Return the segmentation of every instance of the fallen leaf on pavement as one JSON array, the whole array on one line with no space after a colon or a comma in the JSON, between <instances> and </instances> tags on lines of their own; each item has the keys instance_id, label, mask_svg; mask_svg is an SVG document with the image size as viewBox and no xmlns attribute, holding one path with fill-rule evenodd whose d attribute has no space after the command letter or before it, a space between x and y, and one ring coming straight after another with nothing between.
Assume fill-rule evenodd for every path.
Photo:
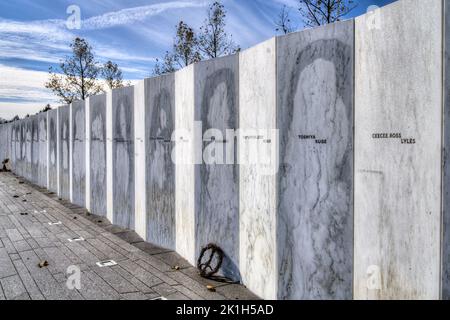
<instances>
[{"instance_id":1,"label":"fallen leaf on pavement","mask_svg":"<svg viewBox=\"0 0 450 320\"><path fill-rule=\"evenodd\" d=\"M45 261L40 262L38 266L39 266L39 268L47 267L49 265L48 261L45 260Z\"/></svg>"}]
</instances>

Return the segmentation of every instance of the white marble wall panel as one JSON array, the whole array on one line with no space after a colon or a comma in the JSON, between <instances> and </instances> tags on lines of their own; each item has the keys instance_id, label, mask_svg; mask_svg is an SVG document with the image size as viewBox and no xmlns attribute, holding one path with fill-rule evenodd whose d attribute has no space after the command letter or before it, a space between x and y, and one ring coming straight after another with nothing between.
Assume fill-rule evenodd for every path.
<instances>
[{"instance_id":1,"label":"white marble wall panel","mask_svg":"<svg viewBox=\"0 0 450 320\"><path fill-rule=\"evenodd\" d=\"M240 281L239 262L239 169L237 163L237 148L234 135L239 126L239 55L233 55L226 57L207 61L196 64L194 68L195 76L195 120L202 124L203 142L202 148L203 158L203 163L197 166L199 177L195 182L200 192L196 198L196 257L198 258L202 248L211 243L218 245L224 251L225 255L220 273L230 279Z\"/></svg>"},{"instance_id":2,"label":"white marble wall panel","mask_svg":"<svg viewBox=\"0 0 450 320\"><path fill-rule=\"evenodd\" d=\"M353 224L353 106L354 24L352 20L279 37L277 43L277 113L278 127L280 131L280 168L278 179L277 246L278 258L278 299L352 299Z\"/></svg>"},{"instance_id":3,"label":"white marble wall panel","mask_svg":"<svg viewBox=\"0 0 450 320\"><path fill-rule=\"evenodd\" d=\"M146 173L147 169L146 164L146 156L147 158L146 147L145 129L146 119L145 96L146 92L145 85L145 80L142 80L135 84L134 89L134 140L135 161L134 165L135 187L135 231L141 238L146 239L147 237L147 207Z\"/></svg>"},{"instance_id":4,"label":"white marble wall panel","mask_svg":"<svg viewBox=\"0 0 450 320\"><path fill-rule=\"evenodd\" d=\"M38 114L38 124L37 122L39 152L38 163L38 185L42 187L46 188L48 184L47 178L48 154L47 145L48 147L47 136L47 112Z\"/></svg>"},{"instance_id":5,"label":"white marble wall panel","mask_svg":"<svg viewBox=\"0 0 450 320\"><path fill-rule=\"evenodd\" d=\"M23 161L24 168L23 171L23 175L27 180L31 181L32 177L32 124L31 119L30 117L26 117L23 121L23 134L24 132L23 141L24 146Z\"/></svg>"},{"instance_id":6,"label":"white marble wall panel","mask_svg":"<svg viewBox=\"0 0 450 320\"><path fill-rule=\"evenodd\" d=\"M11 123L6 124L7 128L8 140L7 153L7 157L10 159L12 159L12 149L13 143L12 145L13 135L13 123L9 122Z\"/></svg>"},{"instance_id":7,"label":"white marble wall panel","mask_svg":"<svg viewBox=\"0 0 450 320\"><path fill-rule=\"evenodd\" d=\"M25 148L23 140L24 140L23 120L21 120L17 122L16 129L16 173L22 176L24 175L24 166L23 161L25 152Z\"/></svg>"},{"instance_id":8,"label":"white marble wall panel","mask_svg":"<svg viewBox=\"0 0 450 320\"><path fill-rule=\"evenodd\" d=\"M38 184L39 172L39 150L40 152L39 143L39 136L38 119L39 121L38 115L30 116L31 138L31 160L30 158L31 166L30 179L34 184Z\"/></svg>"},{"instance_id":9,"label":"white marble wall panel","mask_svg":"<svg viewBox=\"0 0 450 320\"><path fill-rule=\"evenodd\" d=\"M70 106L63 106L58 108L58 146L59 144L58 153L58 165L59 163L58 172L58 193L59 197L69 201L70 197L70 131Z\"/></svg>"},{"instance_id":10,"label":"white marble wall panel","mask_svg":"<svg viewBox=\"0 0 450 320\"><path fill-rule=\"evenodd\" d=\"M265 299L277 299L277 281L276 226L276 175L265 171L263 155L254 161L250 161L256 150L260 150L265 142L261 139L257 139L261 132L269 132L276 129L276 40L272 39L249 49L244 51L240 54L239 69L239 121L241 132L239 147L240 171L239 204L240 208L239 225L240 232L239 237L239 265L243 283L256 294Z\"/></svg>"},{"instance_id":11,"label":"white marble wall panel","mask_svg":"<svg viewBox=\"0 0 450 320\"><path fill-rule=\"evenodd\" d=\"M147 241L166 248L176 249L175 203L175 165L172 159L172 136L175 126L175 75L172 74L145 80L145 115L146 169L146 186L147 226Z\"/></svg>"},{"instance_id":12,"label":"white marble wall panel","mask_svg":"<svg viewBox=\"0 0 450 320\"><path fill-rule=\"evenodd\" d=\"M106 215L107 219L112 223L115 223L114 219L113 204L113 191L114 193L113 178L114 173L113 164L113 124L112 117L113 119L112 95L112 91L108 91L106 94L105 124L106 142L106 160L105 164L106 170ZM91 184L91 188L93 187Z\"/></svg>"},{"instance_id":13,"label":"white marble wall panel","mask_svg":"<svg viewBox=\"0 0 450 320\"><path fill-rule=\"evenodd\" d=\"M441 187L442 62L442 2L433 0L410 0L396 2L378 11L378 27L374 28L367 15L356 18L355 121L355 206L354 298L359 299L436 299L440 298L441 240Z\"/></svg>"},{"instance_id":14,"label":"white marble wall panel","mask_svg":"<svg viewBox=\"0 0 450 320\"><path fill-rule=\"evenodd\" d=\"M14 168L14 172L19 175L23 175L22 166L23 168L22 161L22 153L23 148L22 137L23 136L22 131L22 120L18 120L20 121L15 121L14 130L15 140L14 145L15 143L15 150L14 161L15 165Z\"/></svg>"},{"instance_id":15,"label":"white marble wall panel","mask_svg":"<svg viewBox=\"0 0 450 320\"><path fill-rule=\"evenodd\" d=\"M86 169L89 173L89 188L86 184L86 189L87 193L86 197L89 201L88 210L92 213L101 216L107 216L107 141L107 127L106 116L107 94L92 96L89 99L89 106L87 111L86 109L88 130L87 137L89 137L88 149L86 155L88 156ZM108 219L112 220L112 212Z\"/></svg>"},{"instance_id":16,"label":"white marble wall panel","mask_svg":"<svg viewBox=\"0 0 450 320\"><path fill-rule=\"evenodd\" d=\"M446 0L444 3L445 16L444 33L445 36L444 43L445 48L443 60L444 66L444 81L443 85L444 93L444 121L443 162L443 214L442 247L442 298L446 300L450 300L450 161L449 163L450 155L450 1Z\"/></svg>"},{"instance_id":17,"label":"white marble wall panel","mask_svg":"<svg viewBox=\"0 0 450 320\"><path fill-rule=\"evenodd\" d=\"M59 110L56 109L48 111L48 137L49 151L48 172L49 170L48 177L49 175L48 184L48 189L53 192L58 192L58 150L57 146L58 124L58 111Z\"/></svg>"},{"instance_id":18,"label":"white marble wall panel","mask_svg":"<svg viewBox=\"0 0 450 320\"><path fill-rule=\"evenodd\" d=\"M8 124L0 124L0 161L3 162L3 160L8 158L8 146L9 142L8 131Z\"/></svg>"},{"instance_id":19,"label":"white marble wall panel","mask_svg":"<svg viewBox=\"0 0 450 320\"><path fill-rule=\"evenodd\" d=\"M0 161L3 162L3 160L7 158L7 146L8 142L7 135L7 126L4 124L0 124Z\"/></svg>"},{"instance_id":20,"label":"white marble wall panel","mask_svg":"<svg viewBox=\"0 0 450 320\"><path fill-rule=\"evenodd\" d=\"M176 197L175 203L176 231L176 251L191 263L196 265L195 256L195 197L197 193L195 182L195 141L202 138L196 137L194 127L194 67L192 65L175 73L175 123L176 133L173 138L175 145L176 174L176 187L175 191Z\"/></svg>"},{"instance_id":21,"label":"white marble wall panel","mask_svg":"<svg viewBox=\"0 0 450 320\"><path fill-rule=\"evenodd\" d=\"M86 158L85 154L86 146L85 147L86 139L86 133L85 126L86 122L85 117L85 101L76 101L71 106L71 115L70 119L71 123L71 173L70 191L71 197L71 202L83 207L85 206L85 166Z\"/></svg>"},{"instance_id":22,"label":"white marble wall panel","mask_svg":"<svg viewBox=\"0 0 450 320\"><path fill-rule=\"evenodd\" d=\"M85 102L85 152L84 150L85 158L85 207L90 213L91 209L91 165L90 161L91 145L91 140L90 109L91 111L90 104L90 98L88 97Z\"/></svg>"},{"instance_id":23,"label":"white marble wall panel","mask_svg":"<svg viewBox=\"0 0 450 320\"><path fill-rule=\"evenodd\" d=\"M114 224L129 229L135 230L135 189L134 162L135 158L134 141L134 89L132 86L113 90L112 95L112 192L112 211Z\"/></svg>"}]
</instances>

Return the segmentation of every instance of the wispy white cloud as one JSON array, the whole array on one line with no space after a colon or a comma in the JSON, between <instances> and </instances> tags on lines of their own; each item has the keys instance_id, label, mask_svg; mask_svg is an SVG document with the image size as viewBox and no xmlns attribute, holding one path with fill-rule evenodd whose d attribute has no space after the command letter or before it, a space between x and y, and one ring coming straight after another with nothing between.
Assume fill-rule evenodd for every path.
<instances>
[{"instance_id":1,"label":"wispy white cloud","mask_svg":"<svg viewBox=\"0 0 450 320\"><path fill-rule=\"evenodd\" d=\"M150 17L158 15L166 11L176 9L189 9L207 6L211 1L205 0L203 1L175 1L159 3L151 5L129 8L113 12L111 12L98 16L89 18L82 21L82 28L88 30L95 30L131 24L137 22L143 21Z\"/></svg>"},{"instance_id":2,"label":"wispy white cloud","mask_svg":"<svg viewBox=\"0 0 450 320\"><path fill-rule=\"evenodd\" d=\"M129 8L117 11L110 12L83 20L81 24L83 30L96 30L132 24L137 22L141 22L149 18L163 13L170 10L179 9L187 9L205 7L211 3L211 0L199 0L195 1L175 1L165 2L144 6ZM51 36L53 40L65 40L73 33L66 27L66 20L59 19L37 20L24 22L0 18L0 33L24 34L45 37Z\"/></svg>"},{"instance_id":3,"label":"wispy white cloud","mask_svg":"<svg viewBox=\"0 0 450 320\"><path fill-rule=\"evenodd\" d=\"M239 0L227 0L227 8L234 13L227 16L227 30L233 35L233 39L245 49L269 38L275 34L274 17L268 16L264 9L267 9L267 4L266 0L255 0L255 6L242 6Z\"/></svg>"},{"instance_id":4,"label":"wispy white cloud","mask_svg":"<svg viewBox=\"0 0 450 320\"><path fill-rule=\"evenodd\" d=\"M37 37L41 37L42 39L46 39L51 36L52 39L56 41L59 40L65 40L70 33L65 29L65 22L62 20L37 20L24 22L0 18L0 33L10 34L25 35L32 35L37 38Z\"/></svg>"},{"instance_id":5,"label":"wispy white cloud","mask_svg":"<svg viewBox=\"0 0 450 320\"><path fill-rule=\"evenodd\" d=\"M36 20L23 22L0 18L0 58L17 58L26 60L55 63L59 61L65 54L69 53L69 44L75 37L77 30L67 30L66 21L60 19ZM131 26L138 22L142 22L150 18L171 10L192 9L207 6L211 0L193 0L189 1L168 1L145 6L136 7L110 12L82 20L82 32L121 26ZM155 62L155 57L135 54L124 48L118 48L108 43L87 37L93 46L99 60L133 61L151 64ZM169 40L164 32L153 30L149 35L161 44L165 41Z\"/></svg>"},{"instance_id":6,"label":"wispy white cloud","mask_svg":"<svg viewBox=\"0 0 450 320\"><path fill-rule=\"evenodd\" d=\"M32 115L37 113L43 109L43 105L39 103L33 102L28 103L16 102L4 102L0 101L0 118L8 120L12 119L13 117L17 115L22 118L28 114Z\"/></svg>"},{"instance_id":7,"label":"wispy white cloud","mask_svg":"<svg viewBox=\"0 0 450 320\"><path fill-rule=\"evenodd\" d=\"M32 114L40 110L48 103L57 103L55 97L50 91L45 88L45 83L48 78L48 73L5 66L0 64L0 73L3 77L0 77L0 118L9 119L17 114L22 117L28 114Z\"/></svg>"},{"instance_id":8,"label":"wispy white cloud","mask_svg":"<svg viewBox=\"0 0 450 320\"><path fill-rule=\"evenodd\" d=\"M10 119L16 115L22 117L28 114L32 114L36 113L49 103L54 107L60 104L57 97L49 90L44 87L48 79L48 72L29 70L21 68L11 67L0 64L0 94L0 118L6 119ZM125 79L126 83L130 82L132 85L136 83L137 79ZM107 88L106 83L102 83L104 88Z\"/></svg>"},{"instance_id":9,"label":"wispy white cloud","mask_svg":"<svg viewBox=\"0 0 450 320\"><path fill-rule=\"evenodd\" d=\"M3 77L0 77L0 99L16 99L31 100L45 102L51 102L55 100L55 98L49 90L45 89L45 83L48 79L48 72L28 70L20 68L11 67L0 64L0 73Z\"/></svg>"},{"instance_id":10,"label":"wispy white cloud","mask_svg":"<svg viewBox=\"0 0 450 320\"><path fill-rule=\"evenodd\" d=\"M55 103L55 97L43 87L48 76L47 72L30 71L24 69L7 67L1 64L6 59L27 59L26 66L36 64L41 68L46 64L56 63L70 52L68 45L77 34L83 36L92 44L97 58L101 61L110 59L118 63L128 76L134 78L149 75L156 55L160 55L171 46L176 24L181 18L197 29L205 18L206 8L213 0L158 0L153 4L113 11L87 18L82 21L82 30L71 30L67 29L65 20L59 19L20 21L0 18L0 116L5 106L12 107L11 115L33 113L47 103ZM255 44L266 39L274 34L273 17L282 4L292 5L298 0L254 0L250 1L234 0L223 0L228 11L227 22L227 30L233 34L234 40L244 48ZM105 30L119 27L122 29ZM103 8L112 7L104 4Z\"/></svg>"}]
</instances>

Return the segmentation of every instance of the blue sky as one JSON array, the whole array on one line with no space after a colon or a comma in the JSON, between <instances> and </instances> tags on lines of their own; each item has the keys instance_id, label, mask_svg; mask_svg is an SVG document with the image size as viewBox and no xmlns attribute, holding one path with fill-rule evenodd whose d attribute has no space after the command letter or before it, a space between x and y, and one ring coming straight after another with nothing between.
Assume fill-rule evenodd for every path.
<instances>
[{"instance_id":1,"label":"blue sky","mask_svg":"<svg viewBox=\"0 0 450 320\"><path fill-rule=\"evenodd\" d=\"M75 36L85 37L92 45L99 61L113 60L122 68L126 79L133 80L149 77L156 59L171 47L175 26L181 19L197 29L203 22L207 8L212 0L83 0L0 0L0 118L10 118L16 114L23 116L29 113L35 113L47 103L58 105L57 100L43 85L48 76L47 70L51 66L56 66L60 59L69 53L68 45ZM224 0L223 3L228 11L227 30L242 48L250 47L275 35L274 21L279 10L285 4L293 8L291 12L293 20L298 19L297 25L302 29L301 20L296 12L298 0ZM72 5L77 5L81 11L82 26L80 30L69 30L66 26L67 8ZM395 0L360 0L358 6L348 18L364 14L370 5L383 6Z\"/></svg>"}]
</instances>

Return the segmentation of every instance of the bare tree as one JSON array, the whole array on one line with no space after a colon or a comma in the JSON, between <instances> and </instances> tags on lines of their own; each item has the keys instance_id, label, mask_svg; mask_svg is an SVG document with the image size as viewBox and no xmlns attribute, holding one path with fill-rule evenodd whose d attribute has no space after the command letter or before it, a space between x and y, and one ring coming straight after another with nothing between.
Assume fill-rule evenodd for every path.
<instances>
[{"instance_id":1,"label":"bare tree","mask_svg":"<svg viewBox=\"0 0 450 320\"><path fill-rule=\"evenodd\" d=\"M101 70L102 77L106 80L105 81L110 89L120 88L124 86L123 81L122 71L121 70L117 64L112 62L113 61L107 61L103 66Z\"/></svg>"},{"instance_id":2,"label":"bare tree","mask_svg":"<svg viewBox=\"0 0 450 320\"><path fill-rule=\"evenodd\" d=\"M184 67L201 60L201 56L198 50L198 40L194 30L181 20L177 27L177 31L173 47L173 57L172 57L174 64L177 64L180 68Z\"/></svg>"},{"instance_id":3,"label":"bare tree","mask_svg":"<svg viewBox=\"0 0 450 320\"><path fill-rule=\"evenodd\" d=\"M284 34L288 34L295 31L296 28L293 26L291 21L290 14L290 8L288 8L285 4L280 11L275 22L276 27L276 31Z\"/></svg>"},{"instance_id":4,"label":"bare tree","mask_svg":"<svg viewBox=\"0 0 450 320\"><path fill-rule=\"evenodd\" d=\"M198 49L198 39L193 29L181 20L176 27L176 34L173 45L172 52L166 52L162 61L158 59L157 60L153 70L153 75L159 75L173 72L180 68L182 68L201 60L201 55Z\"/></svg>"},{"instance_id":5,"label":"bare tree","mask_svg":"<svg viewBox=\"0 0 450 320\"><path fill-rule=\"evenodd\" d=\"M162 59L157 60L152 72L153 75L159 75L173 72L179 69L199 61L203 58L216 58L221 56L235 53L241 50L233 41L231 36L225 30L227 13L223 5L218 0L209 7L204 24L200 29L198 37L192 28L182 21L178 23L172 51L167 51Z\"/></svg>"},{"instance_id":6,"label":"bare tree","mask_svg":"<svg viewBox=\"0 0 450 320\"><path fill-rule=\"evenodd\" d=\"M200 29L198 45L200 52L207 58L215 58L226 55L233 54L240 51L240 47L235 44L232 39L232 36L228 35L225 29L226 23L226 17L227 13L223 4L216 0L209 8L207 12L207 17L203 25Z\"/></svg>"},{"instance_id":7,"label":"bare tree","mask_svg":"<svg viewBox=\"0 0 450 320\"><path fill-rule=\"evenodd\" d=\"M161 75L169 73L175 72L176 70L174 59L174 55L167 51L162 61L160 59L156 59L156 63L153 70L152 74L155 76Z\"/></svg>"},{"instance_id":8,"label":"bare tree","mask_svg":"<svg viewBox=\"0 0 450 320\"><path fill-rule=\"evenodd\" d=\"M341 20L345 16L351 12L357 5L355 0L299 0L300 5L299 10L303 18L304 23L308 27L314 27L327 24L336 22Z\"/></svg>"},{"instance_id":9,"label":"bare tree","mask_svg":"<svg viewBox=\"0 0 450 320\"><path fill-rule=\"evenodd\" d=\"M73 54L60 63L58 73L54 72L50 67L50 76L49 81L44 85L51 90L65 103L71 103L75 100L84 100L88 97L103 91L97 80L101 70L94 58L92 48L86 40L77 37L70 46Z\"/></svg>"},{"instance_id":10,"label":"bare tree","mask_svg":"<svg viewBox=\"0 0 450 320\"><path fill-rule=\"evenodd\" d=\"M46 104L46 106L41 110L38 112L41 113L46 112L52 109L50 104Z\"/></svg>"}]
</instances>

